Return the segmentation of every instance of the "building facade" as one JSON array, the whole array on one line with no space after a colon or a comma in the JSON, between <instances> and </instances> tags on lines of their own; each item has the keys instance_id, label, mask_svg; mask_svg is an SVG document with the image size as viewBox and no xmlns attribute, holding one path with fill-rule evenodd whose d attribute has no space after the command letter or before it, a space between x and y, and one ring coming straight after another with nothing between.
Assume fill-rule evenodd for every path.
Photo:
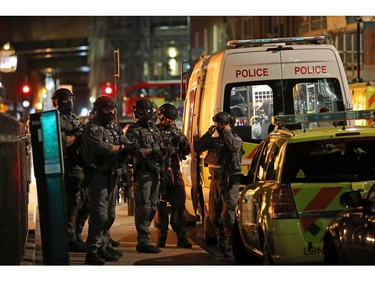
<instances>
[{"instance_id":1,"label":"building facade","mask_svg":"<svg viewBox=\"0 0 375 281\"><path fill-rule=\"evenodd\" d=\"M191 16L122 16L70 17L0 17L0 46L9 41L18 53L18 65L16 73L0 73L0 103L7 103L13 111L22 110L22 99L28 98L35 110L46 110L51 109L50 97L54 90L62 85L71 87L77 97L78 110L84 107L89 109L97 96L103 94L104 85L110 84L116 88L116 95L119 99L126 88L141 81L154 81L179 79L182 71L188 70L181 67L181 62L193 63L199 56L213 53L225 49L228 40L239 39L266 38L325 35L328 42L334 45L338 50L346 68L346 73L349 81L375 81L375 17L331 16ZM31 85L32 91L27 97L20 94L20 85L26 82ZM119 65L120 75L116 77L114 55L116 49L120 55Z\"/></svg>"}]
</instances>

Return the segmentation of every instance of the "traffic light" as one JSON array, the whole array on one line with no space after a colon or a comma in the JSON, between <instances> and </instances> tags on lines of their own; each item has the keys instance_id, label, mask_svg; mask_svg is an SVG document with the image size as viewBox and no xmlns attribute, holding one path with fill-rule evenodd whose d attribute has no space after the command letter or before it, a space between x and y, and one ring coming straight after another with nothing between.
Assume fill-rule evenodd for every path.
<instances>
[{"instance_id":1,"label":"traffic light","mask_svg":"<svg viewBox=\"0 0 375 281\"><path fill-rule=\"evenodd\" d=\"M104 93L107 95L112 95L114 92L113 86L108 82L107 82L104 88Z\"/></svg>"},{"instance_id":2,"label":"traffic light","mask_svg":"<svg viewBox=\"0 0 375 281\"><path fill-rule=\"evenodd\" d=\"M26 96L30 95L31 93L31 87L28 83L24 83L23 85L22 83L21 89L21 93Z\"/></svg>"}]
</instances>

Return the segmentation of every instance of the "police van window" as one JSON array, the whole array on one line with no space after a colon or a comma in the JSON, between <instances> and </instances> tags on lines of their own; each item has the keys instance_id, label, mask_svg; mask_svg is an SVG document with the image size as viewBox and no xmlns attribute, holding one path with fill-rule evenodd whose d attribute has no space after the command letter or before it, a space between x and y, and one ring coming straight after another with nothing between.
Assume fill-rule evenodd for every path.
<instances>
[{"instance_id":1,"label":"police van window","mask_svg":"<svg viewBox=\"0 0 375 281\"><path fill-rule=\"evenodd\" d=\"M320 108L324 107L328 107L331 112L338 111L339 104L338 103L341 99L341 94L336 86L338 82L337 79L320 79L313 81L305 81L296 83L293 87L293 93L294 103L295 107L294 110L296 114L318 113Z\"/></svg>"},{"instance_id":2,"label":"police van window","mask_svg":"<svg viewBox=\"0 0 375 281\"><path fill-rule=\"evenodd\" d=\"M312 79L300 79L268 80L255 83L251 82L243 83L234 83L226 85L225 89L224 104L224 110L228 112L236 118L236 126L234 129L239 136L246 142L259 142L270 132L272 128L271 124L272 116L280 114L295 114L318 113L321 107L328 107L331 112L344 111L345 107L338 79L334 78L327 78L321 79L316 78Z\"/></svg>"},{"instance_id":3,"label":"police van window","mask_svg":"<svg viewBox=\"0 0 375 281\"><path fill-rule=\"evenodd\" d=\"M259 141L265 137L268 133L268 127L271 122L271 120L273 113L273 91L271 87L266 84L260 85L236 85L229 87L229 89L226 93L224 104L224 110L228 111L233 116L236 118L236 131L244 141Z\"/></svg>"},{"instance_id":4,"label":"police van window","mask_svg":"<svg viewBox=\"0 0 375 281\"><path fill-rule=\"evenodd\" d=\"M183 123L183 128L182 128L185 135L189 138L192 136L192 132L191 131L193 126L191 124L193 123L194 109L196 93L196 89L194 89L190 91L186 97L186 100L185 100L188 105L188 106L184 115L184 117L186 120L185 119Z\"/></svg>"}]
</instances>

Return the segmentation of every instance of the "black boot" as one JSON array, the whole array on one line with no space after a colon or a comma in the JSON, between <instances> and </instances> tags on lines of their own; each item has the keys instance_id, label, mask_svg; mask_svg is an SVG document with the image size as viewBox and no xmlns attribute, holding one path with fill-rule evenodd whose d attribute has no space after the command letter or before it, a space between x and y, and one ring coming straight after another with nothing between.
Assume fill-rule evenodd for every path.
<instances>
[{"instance_id":1,"label":"black boot","mask_svg":"<svg viewBox=\"0 0 375 281\"><path fill-rule=\"evenodd\" d=\"M166 245L166 239L160 238L159 238L156 244L156 247L164 248Z\"/></svg>"},{"instance_id":2,"label":"black boot","mask_svg":"<svg viewBox=\"0 0 375 281\"><path fill-rule=\"evenodd\" d=\"M103 265L105 264L105 260L101 258L98 254L99 253L93 252L87 252L85 260L85 264L90 265Z\"/></svg>"},{"instance_id":3,"label":"black boot","mask_svg":"<svg viewBox=\"0 0 375 281\"><path fill-rule=\"evenodd\" d=\"M110 247L107 247L106 250L107 252L114 256L118 256L119 257L123 256L123 252L116 250Z\"/></svg>"},{"instance_id":4,"label":"black boot","mask_svg":"<svg viewBox=\"0 0 375 281\"><path fill-rule=\"evenodd\" d=\"M112 247L116 247L120 246L121 243L112 239L112 237L109 237L109 242L111 243Z\"/></svg>"},{"instance_id":5,"label":"black boot","mask_svg":"<svg viewBox=\"0 0 375 281\"><path fill-rule=\"evenodd\" d=\"M98 253L99 256L106 261L113 262L118 261L119 257L117 255L113 255L107 251L105 250L99 250Z\"/></svg>"},{"instance_id":6,"label":"black boot","mask_svg":"<svg viewBox=\"0 0 375 281\"><path fill-rule=\"evenodd\" d=\"M223 253L223 258L229 258L231 259L235 258L233 256L232 247L229 245L227 245L224 250Z\"/></svg>"},{"instance_id":7,"label":"black boot","mask_svg":"<svg viewBox=\"0 0 375 281\"><path fill-rule=\"evenodd\" d=\"M81 243L77 241L70 241L69 244L69 251L72 252L79 252L83 253L87 252L87 249L86 245Z\"/></svg>"},{"instance_id":8,"label":"black boot","mask_svg":"<svg viewBox=\"0 0 375 281\"><path fill-rule=\"evenodd\" d=\"M159 247L156 247L152 245L137 245L136 248L137 252L142 253L159 253L161 251Z\"/></svg>"},{"instance_id":9,"label":"black boot","mask_svg":"<svg viewBox=\"0 0 375 281\"><path fill-rule=\"evenodd\" d=\"M177 247L184 248L192 248L192 244L189 242L187 238L183 239L179 239L177 243Z\"/></svg>"}]
</instances>

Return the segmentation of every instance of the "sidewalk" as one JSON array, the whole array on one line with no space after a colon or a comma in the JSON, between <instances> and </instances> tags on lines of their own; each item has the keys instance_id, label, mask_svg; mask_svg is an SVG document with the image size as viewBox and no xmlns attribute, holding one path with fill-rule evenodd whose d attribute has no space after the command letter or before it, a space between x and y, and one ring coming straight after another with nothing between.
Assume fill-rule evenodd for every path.
<instances>
[{"instance_id":1,"label":"sidewalk","mask_svg":"<svg viewBox=\"0 0 375 281\"><path fill-rule=\"evenodd\" d=\"M116 207L116 219L111 229L111 235L113 239L120 242L122 244L115 249L121 251L125 254L116 262L106 262L106 265L203 265L213 265L218 264L218 260L217 260L197 245L193 243L192 249L176 248L177 241L176 236L171 229L168 236L166 247L158 254L138 253L135 248L137 242L136 238L137 234L134 223L134 217L127 214L127 204L123 203ZM43 259L41 247L40 231L36 231L35 240L35 265L43 265ZM70 265L84 265L85 253L70 253ZM151 231L151 239L154 244L157 238L155 229L152 224ZM87 235L87 223L83 233L83 238L86 239Z\"/></svg>"},{"instance_id":2,"label":"sidewalk","mask_svg":"<svg viewBox=\"0 0 375 281\"><path fill-rule=\"evenodd\" d=\"M223 264L221 261L216 259L190 240L194 244L191 249L176 248L177 241L175 233L170 228L166 246L159 254L138 253L135 248L137 239L137 234L134 222L134 216L128 216L128 204L123 202L116 206L116 219L111 229L111 237L122 244L115 249L121 251L125 254L116 262L107 262L106 265L199 265L212 265ZM43 265L43 259L41 235L38 217L37 191L35 181L30 185L29 214L29 235L23 265ZM85 253L70 253L70 265L84 265ZM155 227L151 224L151 240L154 244L157 239ZM87 236L87 230L88 224L86 223L82 236L85 240Z\"/></svg>"}]
</instances>

